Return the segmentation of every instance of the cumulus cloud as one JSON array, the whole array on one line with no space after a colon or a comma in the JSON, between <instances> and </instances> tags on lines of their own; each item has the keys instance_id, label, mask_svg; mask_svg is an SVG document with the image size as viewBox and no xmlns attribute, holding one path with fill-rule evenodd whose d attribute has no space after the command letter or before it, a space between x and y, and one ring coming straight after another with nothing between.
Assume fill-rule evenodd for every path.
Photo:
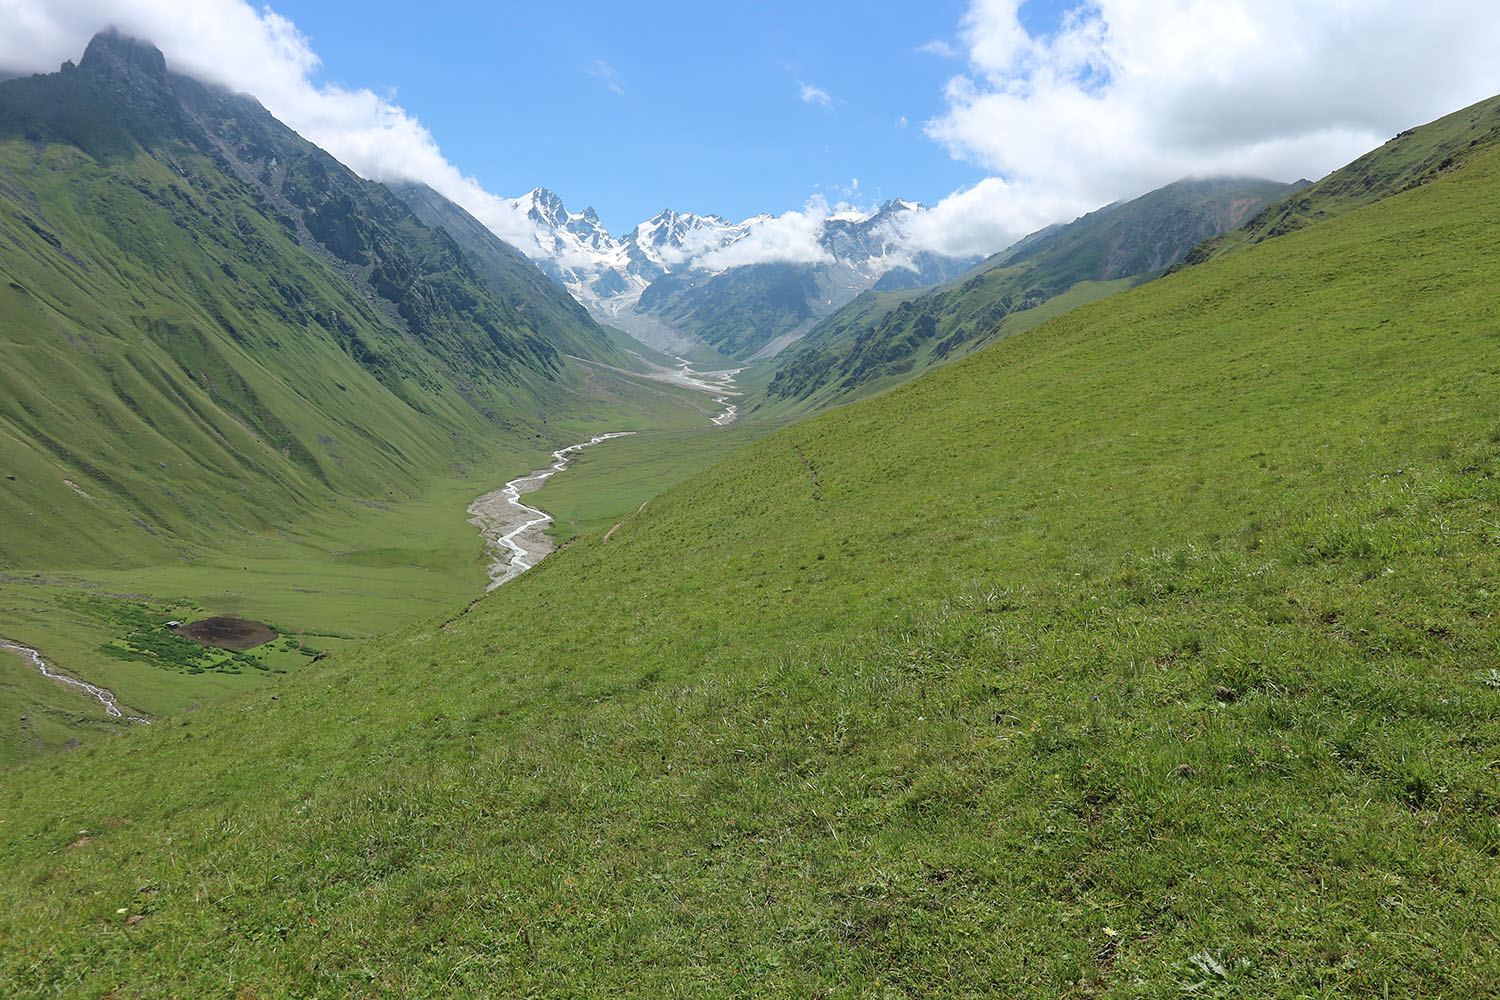
<instances>
[{"instance_id":1,"label":"cumulus cloud","mask_svg":"<svg viewBox=\"0 0 1500 1000\"><path fill-rule=\"evenodd\" d=\"M832 107L833 99L829 93L818 87L807 83L799 83L801 100L807 103L816 104L826 107Z\"/></svg>"},{"instance_id":2,"label":"cumulus cloud","mask_svg":"<svg viewBox=\"0 0 1500 1000\"><path fill-rule=\"evenodd\" d=\"M1075 0L1054 30L1029 31L1018 16L1023 0L971 0L957 34L962 52L938 39L919 48L937 57L962 56L968 65L944 89L945 111L925 124L926 134L956 157L979 165L990 176L945 198L927 213L906 213L899 226L915 248L966 256L997 251L1028 232L1190 175L1256 175L1286 180L1319 176L1400 131L1500 91L1500 21L1487 0L1154 0ZM0 0L0 70L46 72L80 55L92 34L109 24L159 45L172 69L255 96L275 115L362 175L379 181L423 181L473 214L503 239L540 258L539 230L514 203L486 192L445 158L430 132L389 96L312 81L320 62L308 39L286 17L240 0ZM745 222L745 236L727 247L703 245L705 267L770 260L824 260L814 232L831 210L816 198L801 210ZM799 81L801 100L828 109L840 103L821 87ZM617 93L625 89L613 68L601 60L590 70Z\"/></svg>"},{"instance_id":3,"label":"cumulus cloud","mask_svg":"<svg viewBox=\"0 0 1500 1000\"><path fill-rule=\"evenodd\" d=\"M274 115L363 176L380 181L421 181L459 204L503 238L530 252L536 248L536 228L506 200L492 195L446 160L429 131L403 108L369 90L315 84L310 80L320 63L308 40L290 21L267 8L237 0L0 0L0 69L28 73L55 71L64 60L78 60L92 35L108 25L158 45L171 69L254 96Z\"/></svg>"},{"instance_id":4,"label":"cumulus cloud","mask_svg":"<svg viewBox=\"0 0 1500 1000\"><path fill-rule=\"evenodd\" d=\"M961 26L970 71L948 82L945 113L927 124L927 133L954 154L996 174L952 196L934 209L925 233L931 248L953 253L996 250L1029 231L1190 175L1252 175L1288 180L1322 175L1399 132L1500 91L1500 22L1487 0L1325 0L1092 0L1069 9L1054 32L1040 36L1027 30L1017 15L1023 0L973 0Z\"/></svg>"},{"instance_id":5,"label":"cumulus cloud","mask_svg":"<svg viewBox=\"0 0 1500 1000\"><path fill-rule=\"evenodd\" d=\"M704 253L693 262L693 266L712 271L758 263L776 262L817 264L831 262L831 256L819 241L824 223L832 211L823 197L815 196L799 211L790 211L778 216L758 216L743 223L744 235L728 245Z\"/></svg>"}]
</instances>

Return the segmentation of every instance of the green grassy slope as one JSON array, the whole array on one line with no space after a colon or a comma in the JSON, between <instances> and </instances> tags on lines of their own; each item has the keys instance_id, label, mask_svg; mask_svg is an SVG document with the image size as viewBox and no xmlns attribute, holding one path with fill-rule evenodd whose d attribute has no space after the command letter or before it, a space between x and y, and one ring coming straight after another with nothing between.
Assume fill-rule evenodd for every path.
<instances>
[{"instance_id":1,"label":"green grassy slope","mask_svg":"<svg viewBox=\"0 0 1500 1000\"><path fill-rule=\"evenodd\" d=\"M1492 304L1500 298L1500 157L1488 149L1434 183L1063 316L896 390L776 433L654 501L610 538L581 540L457 618L404 629L241 700L8 773L0 823L0 979L12 996L339 995L948 995L1478 996L1500 976L1497 918L1500 588L1500 339Z\"/></svg>"},{"instance_id":2,"label":"green grassy slope","mask_svg":"<svg viewBox=\"0 0 1500 1000\"><path fill-rule=\"evenodd\" d=\"M528 496L528 503L553 514L556 520L548 533L565 542L593 531L607 530L634 514L644 504L757 439L788 425L792 417L773 421L735 421L724 426L708 425L672 430L650 430L612 443L608 449L592 449L579 455L569 467L567 475L550 479L542 489Z\"/></svg>"},{"instance_id":3,"label":"green grassy slope","mask_svg":"<svg viewBox=\"0 0 1500 1000\"><path fill-rule=\"evenodd\" d=\"M102 566L126 558L161 561L213 549L221 538L275 528L343 494L373 499L410 491L453 464L494 457L497 442L543 429L539 415L566 401L559 354L480 284L446 234L425 228L382 187L363 182L250 102L165 73L159 52L140 43L101 35L75 70L0 85L0 356L0 440L9 481L0 495L0 518L29 528L0 537L0 563L9 566Z\"/></svg>"},{"instance_id":4,"label":"green grassy slope","mask_svg":"<svg viewBox=\"0 0 1500 1000\"><path fill-rule=\"evenodd\" d=\"M623 357L621 366L633 371L650 371L674 367L678 359L645 345L624 331L610 326L602 326L601 328L609 342L618 349Z\"/></svg>"},{"instance_id":5,"label":"green grassy slope","mask_svg":"<svg viewBox=\"0 0 1500 1000\"><path fill-rule=\"evenodd\" d=\"M413 183L393 186L392 191L424 224L447 231L463 250L478 275L485 280L493 292L521 314L538 333L563 352L617 365L626 363L627 357L569 293L549 279L517 249L502 241L474 217L426 185Z\"/></svg>"},{"instance_id":6,"label":"green grassy slope","mask_svg":"<svg viewBox=\"0 0 1500 1000\"><path fill-rule=\"evenodd\" d=\"M1291 188L1283 183L1242 179L1182 180L1129 202L1108 206L1073 222L1031 237L949 285L923 292L866 293L818 325L778 363L765 389L766 404L773 409L816 408L862 396L906 379L993 341L1007 318L1036 308L1082 283L1113 283L1115 291L1155 276L1209 236L1228 231Z\"/></svg>"},{"instance_id":7,"label":"green grassy slope","mask_svg":"<svg viewBox=\"0 0 1500 1000\"><path fill-rule=\"evenodd\" d=\"M254 678L180 673L111 654L105 647L128 632L131 597L90 616L68 603L84 592L148 597L159 622L196 613L241 613L335 639L363 637L471 599L484 585L481 539L464 518L470 500L541 464L548 452L599 432L704 424L715 407L699 394L624 380L569 362L561 352L621 353L534 269L482 274L448 233L427 227L382 186L361 180L246 99L167 73L159 51L107 34L95 40L78 68L0 84L0 476L0 635L40 648L62 668L109 688L136 711L166 713L245 688ZM7 657L0 706L9 716L46 714L64 731L78 721L72 692L22 679ZM85 736L102 720L87 716L78 726Z\"/></svg>"}]
</instances>

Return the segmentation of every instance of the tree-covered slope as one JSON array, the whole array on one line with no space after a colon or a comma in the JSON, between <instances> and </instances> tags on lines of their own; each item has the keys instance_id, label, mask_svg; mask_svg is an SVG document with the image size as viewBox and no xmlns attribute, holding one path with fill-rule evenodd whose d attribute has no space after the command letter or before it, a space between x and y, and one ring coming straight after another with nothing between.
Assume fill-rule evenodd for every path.
<instances>
[{"instance_id":1,"label":"tree-covered slope","mask_svg":"<svg viewBox=\"0 0 1500 1000\"><path fill-rule=\"evenodd\" d=\"M609 534L582 540L454 618L405 629L245 698L9 773L0 811L0 979L12 996L78 995L1151 996L1485 995L1500 974L1496 939L1500 588L1500 373L1493 305L1500 297L1500 157L1490 148L1429 184L1081 309L889 392L767 437L649 504Z\"/></svg>"},{"instance_id":2,"label":"tree-covered slope","mask_svg":"<svg viewBox=\"0 0 1500 1000\"><path fill-rule=\"evenodd\" d=\"M1242 179L1183 180L1128 202L1108 206L1064 226L1051 228L994 257L955 282L927 292L895 293L867 292L819 324L777 366L764 391L769 401L806 407L847 400L896 383L998 338L1008 317L1034 309L1077 288L1073 303L1113 292L1161 272L1207 237L1230 230L1291 188L1286 184Z\"/></svg>"},{"instance_id":3,"label":"tree-covered slope","mask_svg":"<svg viewBox=\"0 0 1500 1000\"><path fill-rule=\"evenodd\" d=\"M569 401L560 353L541 328L480 277L448 234L425 226L382 186L362 180L271 117L256 102L168 73L157 50L117 35L100 35L76 68L0 84L0 405L0 458L9 477L0 491L0 521L27 528L0 535L0 565L97 567L126 557L158 561L212 548L227 535L274 530L338 494L381 499L532 432Z\"/></svg>"}]
</instances>

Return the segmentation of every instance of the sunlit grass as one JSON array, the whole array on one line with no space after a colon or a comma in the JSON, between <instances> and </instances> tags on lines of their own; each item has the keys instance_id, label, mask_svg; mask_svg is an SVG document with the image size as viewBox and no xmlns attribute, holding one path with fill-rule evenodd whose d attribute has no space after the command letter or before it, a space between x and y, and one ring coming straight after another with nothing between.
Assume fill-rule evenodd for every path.
<instances>
[{"instance_id":1,"label":"sunlit grass","mask_svg":"<svg viewBox=\"0 0 1500 1000\"><path fill-rule=\"evenodd\" d=\"M234 701L9 773L0 816L0 977L15 995L854 996L1343 996L1486 995L1500 973L1497 913L1500 588L1500 247L1500 164L1492 151L1433 184L1078 310L880 397L766 436L654 500L606 541L589 534L475 606L394 631Z\"/></svg>"}]
</instances>

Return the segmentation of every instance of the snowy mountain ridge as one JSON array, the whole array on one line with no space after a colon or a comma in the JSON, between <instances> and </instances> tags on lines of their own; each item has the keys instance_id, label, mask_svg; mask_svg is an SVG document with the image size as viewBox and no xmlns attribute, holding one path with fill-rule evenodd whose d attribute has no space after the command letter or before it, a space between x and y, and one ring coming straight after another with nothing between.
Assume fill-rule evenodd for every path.
<instances>
[{"instance_id":1,"label":"snowy mountain ridge","mask_svg":"<svg viewBox=\"0 0 1500 1000\"><path fill-rule=\"evenodd\" d=\"M904 235L911 220L928 210L918 203L892 200L871 211L839 205L834 211L819 203L779 216L761 214L737 223L716 215L699 215L666 209L619 238L609 233L591 206L578 213L569 212L558 194L540 186L508 204L533 225L534 241L518 247L602 321L617 325L655 345L681 344L670 322L637 308L646 289L668 275L698 280L761 264L786 264L813 269L819 291L811 311L823 316L886 277L896 279L910 271L912 281L897 281L898 287L924 283L933 274L956 274L969 262L913 251Z\"/></svg>"}]
</instances>

